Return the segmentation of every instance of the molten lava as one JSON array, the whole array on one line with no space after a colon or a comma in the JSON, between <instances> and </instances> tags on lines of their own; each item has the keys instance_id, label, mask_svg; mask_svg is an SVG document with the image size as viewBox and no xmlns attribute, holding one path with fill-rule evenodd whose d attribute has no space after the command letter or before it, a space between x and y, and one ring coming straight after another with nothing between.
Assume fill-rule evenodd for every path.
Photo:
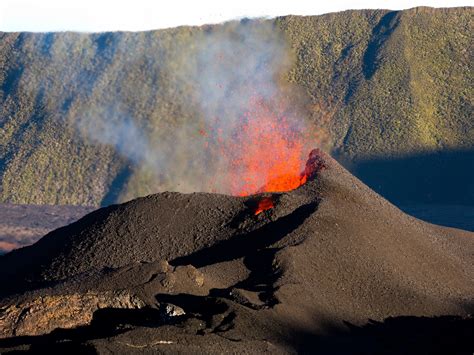
<instances>
[{"instance_id":1,"label":"molten lava","mask_svg":"<svg viewBox=\"0 0 474 355\"><path fill-rule=\"evenodd\" d=\"M284 108L262 99L254 99L248 104L249 109L243 114L238 125L234 127L230 136L225 139L218 139L221 155L227 159L227 181L230 186L231 195L245 196L260 192L282 192L292 190L306 182L304 171L306 160L306 156L310 142L309 135L302 122L286 112Z\"/></svg>"},{"instance_id":2,"label":"molten lava","mask_svg":"<svg viewBox=\"0 0 474 355\"><path fill-rule=\"evenodd\" d=\"M267 189L277 189L283 186L294 186L292 185L283 185L289 183L293 184L295 182L299 184L291 189L293 189L305 183L309 179L314 179L320 171L326 169L328 166L325 159L325 155L320 149L316 148L311 151L310 153L303 173L300 175L299 180L295 180L291 179L291 181L287 180L283 177L284 178L277 180L274 184L271 180L265 187ZM272 197L264 197L259 201L254 213L256 216L262 212L274 207L274 205ZM282 180L284 184L280 184Z\"/></svg>"},{"instance_id":3,"label":"molten lava","mask_svg":"<svg viewBox=\"0 0 474 355\"><path fill-rule=\"evenodd\" d=\"M266 197L259 201L256 209L254 213L256 215L260 214L262 212L274 207L273 201L271 197Z\"/></svg>"}]
</instances>

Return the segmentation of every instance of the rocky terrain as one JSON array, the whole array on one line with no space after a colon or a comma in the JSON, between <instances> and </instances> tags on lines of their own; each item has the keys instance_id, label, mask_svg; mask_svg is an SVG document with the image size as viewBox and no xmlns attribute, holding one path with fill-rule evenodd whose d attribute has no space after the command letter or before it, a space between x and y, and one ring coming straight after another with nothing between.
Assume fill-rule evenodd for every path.
<instances>
[{"instance_id":1,"label":"rocky terrain","mask_svg":"<svg viewBox=\"0 0 474 355\"><path fill-rule=\"evenodd\" d=\"M474 122L472 118L472 8L431 9L422 7L403 11L365 10L306 17L288 16L272 19L245 19L224 24L132 33L0 33L0 255L0 312L0 353L176 353L473 354L474 325ZM256 172L267 178L264 185L252 186ZM304 168L307 145L321 147L312 151ZM282 189L277 176L292 186ZM244 174L221 174L233 169ZM264 157L275 159L267 165Z\"/></svg>"},{"instance_id":2,"label":"rocky terrain","mask_svg":"<svg viewBox=\"0 0 474 355\"><path fill-rule=\"evenodd\" d=\"M366 354L433 353L468 354L473 352L474 233L431 225L407 215L374 192L322 151L316 150L311 153L305 172L308 182L293 191L240 197L203 193L161 193L96 210L76 222L52 232L33 245L0 256L0 352L45 351L93 353L174 353L178 352L193 353L355 353Z\"/></svg>"},{"instance_id":3,"label":"rocky terrain","mask_svg":"<svg viewBox=\"0 0 474 355\"><path fill-rule=\"evenodd\" d=\"M13 249L32 244L50 231L71 223L75 221L94 209L90 207L74 206L27 205L0 204L0 253L4 253Z\"/></svg>"}]
</instances>

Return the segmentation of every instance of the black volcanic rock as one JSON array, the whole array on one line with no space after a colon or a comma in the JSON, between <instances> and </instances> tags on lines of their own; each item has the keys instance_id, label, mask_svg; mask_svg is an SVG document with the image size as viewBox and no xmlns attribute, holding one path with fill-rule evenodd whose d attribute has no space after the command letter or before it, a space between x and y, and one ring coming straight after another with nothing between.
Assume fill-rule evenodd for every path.
<instances>
[{"instance_id":1,"label":"black volcanic rock","mask_svg":"<svg viewBox=\"0 0 474 355\"><path fill-rule=\"evenodd\" d=\"M71 339L76 346L87 346L97 351L228 352L289 352L306 351L331 353L331 349L346 353L357 348L364 353L379 353L394 349L437 349L437 343L459 353L468 348L466 335L472 330L473 263L474 234L427 224L406 215L371 190L324 153L313 151L309 165L318 166L313 177L298 189L284 193L237 197L199 193L193 194L163 193L95 211L73 224L50 233L34 245L14 251L0 258L2 291L0 325L8 308L42 304L38 300L63 300L67 305L68 294L77 305L79 295L109 295L119 292L144 303L140 309L114 307L116 301L110 300L110 307L95 311L88 325L35 337L11 338L0 341L0 349L39 349L46 344L52 348L62 346L64 339ZM413 334L406 348L402 347L405 329L415 328L424 323L428 329L418 335ZM254 216L258 200L271 197L275 207ZM43 309L36 307L32 319L41 319ZM458 336L447 330L451 325L460 331Z\"/></svg>"}]
</instances>

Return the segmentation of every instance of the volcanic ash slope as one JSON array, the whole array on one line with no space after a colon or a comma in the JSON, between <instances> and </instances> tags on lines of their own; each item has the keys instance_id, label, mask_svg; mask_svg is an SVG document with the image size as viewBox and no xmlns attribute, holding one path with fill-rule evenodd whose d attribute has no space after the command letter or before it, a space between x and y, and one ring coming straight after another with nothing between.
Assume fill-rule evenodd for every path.
<instances>
[{"instance_id":1,"label":"volcanic ash slope","mask_svg":"<svg viewBox=\"0 0 474 355\"><path fill-rule=\"evenodd\" d=\"M306 169L309 181L296 190L284 193L237 197L200 193L189 194L161 193L95 211L77 222L48 234L34 245L14 251L0 258L2 292L0 322L0 350L39 349L46 344L65 351L69 343L90 351L233 352L253 351L286 352L309 350L328 352L362 347L366 353L407 351L403 341L410 337L411 350L420 347L458 346L460 351L469 350L464 338L473 328L472 313L474 289L474 233L428 225L403 213L371 190L324 153L313 151ZM258 202L270 196L275 206L255 216Z\"/></svg>"}]
</instances>

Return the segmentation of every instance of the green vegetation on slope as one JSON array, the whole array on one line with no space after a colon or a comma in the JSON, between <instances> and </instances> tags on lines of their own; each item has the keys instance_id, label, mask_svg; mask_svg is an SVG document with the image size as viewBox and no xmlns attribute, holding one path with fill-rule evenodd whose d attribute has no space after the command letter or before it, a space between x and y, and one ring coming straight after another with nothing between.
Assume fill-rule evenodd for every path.
<instances>
[{"instance_id":1,"label":"green vegetation on slope","mask_svg":"<svg viewBox=\"0 0 474 355\"><path fill-rule=\"evenodd\" d=\"M472 86L471 61L473 18L473 9L440 9L419 8L400 12L372 11L354 11L318 17L292 17L281 19L282 24L298 54L298 63L292 74L291 80L304 85L316 103L320 102L330 116L329 122L335 148L353 156L366 157L409 154L447 148L455 149L472 147L474 140L474 121L471 116L472 108Z\"/></svg>"},{"instance_id":2,"label":"green vegetation on slope","mask_svg":"<svg viewBox=\"0 0 474 355\"><path fill-rule=\"evenodd\" d=\"M181 72L184 61L192 62L194 40L208 31L222 31L224 26L206 26L199 28L189 27L137 33L107 33L93 34L59 33L36 34L24 33L0 33L0 202L98 205L154 192L163 187L146 168L135 168L110 147L83 138L77 125L86 115L108 117L112 120L125 116L131 118L157 141L168 140L179 127L192 126L197 122L192 85ZM329 132L330 146L340 157L356 160L400 157L446 150L472 149L474 145L474 121L472 117L472 44L473 8L441 9L418 8L399 12L377 10L353 11L310 17L289 16L272 20L284 33L297 58L287 77L289 81L301 86L311 99L311 120Z\"/></svg>"}]
</instances>

